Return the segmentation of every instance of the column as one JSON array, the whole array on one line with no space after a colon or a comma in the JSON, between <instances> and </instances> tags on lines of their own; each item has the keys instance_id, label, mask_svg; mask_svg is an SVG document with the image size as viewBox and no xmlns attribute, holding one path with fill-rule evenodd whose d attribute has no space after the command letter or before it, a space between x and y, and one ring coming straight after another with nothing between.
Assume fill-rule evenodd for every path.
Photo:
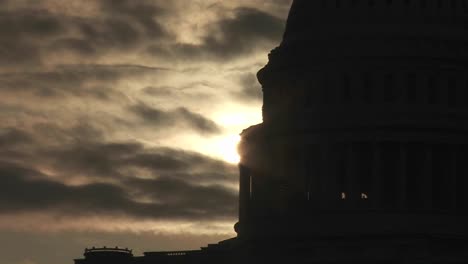
<instances>
[{"instance_id":1,"label":"column","mask_svg":"<svg viewBox=\"0 0 468 264\"><path fill-rule=\"evenodd\" d=\"M373 86L373 76L369 73L365 73L361 75L362 80L360 83L361 86L362 84L362 102L364 102L364 104L368 104L373 102L373 94L374 93L378 92L375 89L373 93L373 90L373 88L375 88L375 86Z\"/></svg>"},{"instance_id":2,"label":"column","mask_svg":"<svg viewBox=\"0 0 468 264\"><path fill-rule=\"evenodd\" d=\"M347 170L346 163L346 145L342 142L335 142L333 149L333 164L331 164L333 167L333 175L336 182L336 202L337 208L342 208L346 203L347 194L346 193L346 174Z\"/></svg>"},{"instance_id":3,"label":"column","mask_svg":"<svg viewBox=\"0 0 468 264\"><path fill-rule=\"evenodd\" d=\"M314 144L312 145L308 145L307 156L307 169L309 189L309 200L313 207L320 207L324 204L323 198L324 192L322 186L322 176L319 169L320 157L320 150L318 144Z\"/></svg>"},{"instance_id":4,"label":"column","mask_svg":"<svg viewBox=\"0 0 468 264\"><path fill-rule=\"evenodd\" d=\"M241 223L247 221L248 216L249 206L251 191L251 180L250 173L248 168L241 164L239 166L240 175L239 186L239 220Z\"/></svg>"},{"instance_id":5,"label":"column","mask_svg":"<svg viewBox=\"0 0 468 264\"><path fill-rule=\"evenodd\" d=\"M432 161L433 157L432 148L430 145L426 145L425 148L424 175L423 181L421 184L422 188L423 202L423 208L426 209L431 209L432 207L432 179L433 175L432 166Z\"/></svg>"},{"instance_id":6,"label":"column","mask_svg":"<svg viewBox=\"0 0 468 264\"><path fill-rule=\"evenodd\" d=\"M346 146L346 173L345 177L346 187L346 198L347 204L351 207L356 208L360 199L360 195L358 186L356 166L356 159L355 155L359 155L354 152L354 151L352 142Z\"/></svg>"},{"instance_id":7,"label":"column","mask_svg":"<svg viewBox=\"0 0 468 264\"><path fill-rule=\"evenodd\" d=\"M395 72L394 76L395 80L394 79L395 83L394 92L395 98L400 105L404 105L408 104L409 94L409 89L414 89L414 87L409 87L408 84L405 74L403 74L399 72Z\"/></svg>"},{"instance_id":8,"label":"column","mask_svg":"<svg viewBox=\"0 0 468 264\"><path fill-rule=\"evenodd\" d=\"M304 185L303 190L304 194L304 198L309 204L310 200L310 179L307 170L307 163L306 146L301 146L297 148L299 149L299 151L298 156L299 154L298 165L297 163L298 169L298 175L301 179Z\"/></svg>"},{"instance_id":9,"label":"column","mask_svg":"<svg viewBox=\"0 0 468 264\"><path fill-rule=\"evenodd\" d=\"M382 189L383 178L382 171L382 162L381 145L377 142L375 142L373 146L373 152L372 175L372 191L370 196L372 200L372 206L375 208L381 208L382 204L381 205Z\"/></svg>"},{"instance_id":10,"label":"column","mask_svg":"<svg viewBox=\"0 0 468 264\"><path fill-rule=\"evenodd\" d=\"M450 162L449 167L450 165L450 174L449 172L450 178L449 188L450 194L450 205L448 208L453 211L456 211L457 207L457 176L458 172L457 167L458 153L458 149L457 145L450 145L450 154L451 152Z\"/></svg>"},{"instance_id":11,"label":"column","mask_svg":"<svg viewBox=\"0 0 468 264\"><path fill-rule=\"evenodd\" d=\"M322 181L322 191L323 189L322 199L325 201L324 206L327 208L334 208L336 199L335 199L339 192L336 188L336 180L335 176L330 169L331 163L329 152L329 143L328 142L320 144L320 153L318 163L320 163L320 167L319 171Z\"/></svg>"},{"instance_id":12,"label":"column","mask_svg":"<svg viewBox=\"0 0 468 264\"><path fill-rule=\"evenodd\" d=\"M398 189L397 187L398 195L397 193L398 205L399 209L405 209L408 207L407 200L407 147L406 143L400 143L400 150L398 164Z\"/></svg>"},{"instance_id":13,"label":"column","mask_svg":"<svg viewBox=\"0 0 468 264\"><path fill-rule=\"evenodd\" d=\"M466 89L468 82L468 78L464 76L459 76L457 79L457 90L456 94L457 100L456 108L458 109L462 109L466 108L468 96L467 89Z\"/></svg>"}]
</instances>

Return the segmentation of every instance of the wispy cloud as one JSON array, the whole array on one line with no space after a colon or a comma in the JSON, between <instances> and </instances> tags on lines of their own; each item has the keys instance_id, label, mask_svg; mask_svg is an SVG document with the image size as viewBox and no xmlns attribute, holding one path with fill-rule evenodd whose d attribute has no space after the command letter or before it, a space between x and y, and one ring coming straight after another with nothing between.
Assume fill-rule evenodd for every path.
<instances>
[{"instance_id":1,"label":"wispy cloud","mask_svg":"<svg viewBox=\"0 0 468 264\"><path fill-rule=\"evenodd\" d=\"M161 234L161 238L152 237L147 239L161 244L166 235L180 229L180 241L191 241L177 245L195 245L198 238L202 241L231 234L236 217L237 166L223 161L222 151L212 143L237 134L255 120L261 110L261 88L256 81L255 72L266 62L268 51L279 43L284 26L284 20L291 1L153 0L95 0L73 1L43 0L5 0L0 7L0 132L0 238L6 236L17 244L35 236L33 232L55 232L70 242L74 236L65 233L78 231L103 232L109 237L119 232L119 240L131 237L130 232L151 232ZM7 251L9 263L63 263L76 256L63 255L60 260L54 260L51 255L35 252L29 258L19 258L13 249ZM240 119L236 114L249 115Z\"/></svg>"}]
</instances>

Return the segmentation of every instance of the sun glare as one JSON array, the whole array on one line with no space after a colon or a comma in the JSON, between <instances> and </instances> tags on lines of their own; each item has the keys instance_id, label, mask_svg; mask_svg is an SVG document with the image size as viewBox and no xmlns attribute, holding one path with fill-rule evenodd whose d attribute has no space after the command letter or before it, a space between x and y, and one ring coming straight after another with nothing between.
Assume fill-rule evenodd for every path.
<instances>
[{"instance_id":1,"label":"sun glare","mask_svg":"<svg viewBox=\"0 0 468 264\"><path fill-rule=\"evenodd\" d=\"M220 156L227 162L231 163L236 164L240 162L240 156L237 150L237 147L241 139L242 138L238 135L231 135L224 137L218 142L217 147L217 151Z\"/></svg>"},{"instance_id":2,"label":"sun glare","mask_svg":"<svg viewBox=\"0 0 468 264\"><path fill-rule=\"evenodd\" d=\"M216 135L207 137L196 135L192 133L174 138L173 145L179 146L183 149L195 151L216 159L219 159L232 164L238 164L241 159L237 149L239 143L241 139L240 133L251 125L261 123L262 119L261 111L253 110L249 107L236 106L237 108L226 106L226 108L219 112L214 112L210 118L222 127L223 133Z\"/></svg>"},{"instance_id":3,"label":"sun glare","mask_svg":"<svg viewBox=\"0 0 468 264\"><path fill-rule=\"evenodd\" d=\"M211 140L209 152L229 163L236 164L240 162L240 156L237 150L237 146L242 138L236 133L240 133L244 129L254 124L259 124L262 120L261 111L257 111L261 106L256 108L249 106L235 106L228 106L222 111L214 114L213 119L217 123L224 127L227 134L215 138Z\"/></svg>"}]
</instances>

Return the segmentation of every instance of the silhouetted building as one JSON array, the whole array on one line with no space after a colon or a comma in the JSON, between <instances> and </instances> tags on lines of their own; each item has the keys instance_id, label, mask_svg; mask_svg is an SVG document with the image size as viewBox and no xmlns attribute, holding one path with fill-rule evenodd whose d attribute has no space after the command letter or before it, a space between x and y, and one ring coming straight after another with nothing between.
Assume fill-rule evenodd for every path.
<instances>
[{"instance_id":1,"label":"silhouetted building","mask_svg":"<svg viewBox=\"0 0 468 264\"><path fill-rule=\"evenodd\" d=\"M240 204L239 221L236 225L238 237L207 249L190 253L192 257L180 262L165 260L160 263L222 263L290 263L468 263L468 0L294 0L283 41L269 56L269 64L257 74L264 92L263 123L246 130L242 133L240 175ZM143 259L133 258L136 263L152 263L151 257L162 253L147 253Z\"/></svg>"},{"instance_id":2,"label":"silhouetted building","mask_svg":"<svg viewBox=\"0 0 468 264\"><path fill-rule=\"evenodd\" d=\"M113 248L105 248L107 247L99 248L94 248L89 249L85 249L85 254L84 252L85 259L81 260L75 260L75 264L79 264L83 263L88 264L98 264L102 263L123 264L132 263L133 257L132 250L126 249L122 249L117 247Z\"/></svg>"}]
</instances>

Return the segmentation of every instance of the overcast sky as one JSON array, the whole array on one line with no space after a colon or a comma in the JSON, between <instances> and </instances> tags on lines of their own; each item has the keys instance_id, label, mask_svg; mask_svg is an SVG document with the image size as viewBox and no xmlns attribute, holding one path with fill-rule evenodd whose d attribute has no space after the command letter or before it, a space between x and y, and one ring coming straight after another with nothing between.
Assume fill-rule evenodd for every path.
<instances>
[{"instance_id":1,"label":"overcast sky","mask_svg":"<svg viewBox=\"0 0 468 264\"><path fill-rule=\"evenodd\" d=\"M254 75L267 61L268 52L280 43L290 0L0 0L0 228L1 264L66 264L81 256L85 247L98 246L117 246L134 248L137 253L154 250L192 249L234 236L233 226L237 218L237 172L235 145L241 130L261 121L261 90Z\"/></svg>"}]
</instances>

